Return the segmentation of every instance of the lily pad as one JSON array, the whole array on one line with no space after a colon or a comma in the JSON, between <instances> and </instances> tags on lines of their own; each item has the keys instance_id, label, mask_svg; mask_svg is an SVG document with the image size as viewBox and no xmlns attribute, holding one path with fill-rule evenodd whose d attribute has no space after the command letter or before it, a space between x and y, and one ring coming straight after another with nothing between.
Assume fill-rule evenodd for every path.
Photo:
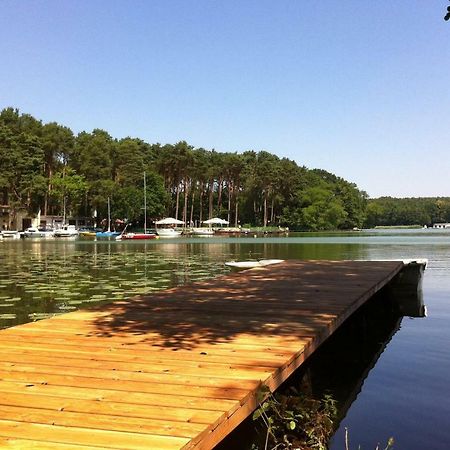
<instances>
[{"instance_id":1,"label":"lily pad","mask_svg":"<svg viewBox=\"0 0 450 450\"><path fill-rule=\"evenodd\" d=\"M16 319L16 314L10 313L12 314L8 314L4 313L6 314L0 314L0 319L10 319L8 320Z\"/></svg>"}]
</instances>

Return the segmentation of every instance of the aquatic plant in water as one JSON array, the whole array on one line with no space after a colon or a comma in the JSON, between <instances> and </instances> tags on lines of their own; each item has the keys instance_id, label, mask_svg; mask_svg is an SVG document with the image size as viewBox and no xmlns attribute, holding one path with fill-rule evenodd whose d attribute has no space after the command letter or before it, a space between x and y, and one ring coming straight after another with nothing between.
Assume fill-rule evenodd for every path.
<instances>
[{"instance_id":1,"label":"aquatic plant in water","mask_svg":"<svg viewBox=\"0 0 450 450\"><path fill-rule=\"evenodd\" d=\"M124 246L90 243L83 243L82 250L59 243L33 243L32 248L28 242L22 245L0 248L0 258L4 262L0 268L0 329L19 324L42 319L97 304L129 299L135 296L195 281L211 278L225 272L226 268L218 261L211 262L200 254L183 254L175 256L154 250L147 251L141 246Z\"/></svg>"},{"instance_id":2,"label":"aquatic plant in water","mask_svg":"<svg viewBox=\"0 0 450 450\"><path fill-rule=\"evenodd\" d=\"M383 450L389 450L394 448L394 438L392 437L390 437L387 442L386 445ZM345 450L351 450L349 444L349 435L348 430L349 429L345 428ZM381 450L381 449L378 443L375 449L376 450ZM361 446L358 445L358 450L362 450Z\"/></svg>"}]
</instances>

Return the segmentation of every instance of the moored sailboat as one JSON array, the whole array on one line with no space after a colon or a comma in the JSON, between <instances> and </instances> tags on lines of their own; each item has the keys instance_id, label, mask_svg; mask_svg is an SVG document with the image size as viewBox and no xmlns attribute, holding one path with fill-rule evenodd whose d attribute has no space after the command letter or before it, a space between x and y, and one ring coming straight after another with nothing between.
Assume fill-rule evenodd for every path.
<instances>
[{"instance_id":1,"label":"moored sailboat","mask_svg":"<svg viewBox=\"0 0 450 450\"><path fill-rule=\"evenodd\" d=\"M110 199L108 196L108 219L107 230L101 231L96 232L95 235L97 237L109 237L118 236L120 233L116 231L111 231L111 214Z\"/></svg>"},{"instance_id":2,"label":"moored sailboat","mask_svg":"<svg viewBox=\"0 0 450 450\"><path fill-rule=\"evenodd\" d=\"M147 232L147 226L146 228L147 218L147 208L146 185L146 176L144 171L144 233L129 232L127 233L126 231L128 224L125 227L121 234L115 237L116 240L145 240L154 239L158 237L156 233Z\"/></svg>"},{"instance_id":3,"label":"moored sailboat","mask_svg":"<svg viewBox=\"0 0 450 450\"><path fill-rule=\"evenodd\" d=\"M146 232L144 233L140 233L128 232L130 233L125 233L118 236L116 236L116 240L141 240L156 239L159 237L154 233L150 233Z\"/></svg>"}]
</instances>

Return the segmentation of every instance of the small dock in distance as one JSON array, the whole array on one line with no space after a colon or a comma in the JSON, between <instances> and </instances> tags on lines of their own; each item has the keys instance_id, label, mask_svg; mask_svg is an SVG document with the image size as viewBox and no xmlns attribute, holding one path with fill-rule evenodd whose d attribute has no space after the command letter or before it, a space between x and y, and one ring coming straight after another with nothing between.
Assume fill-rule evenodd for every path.
<instances>
[{"instance_id":1,"label":"small dock in distance","mask_svg":"<svg viewBox=\"0 0 450 450\"><path fill-rule=\"evenodd\" d=\"M0 331L0 448L77 449L143 449L150 450L211 449L256 409L256 394L263 383L274 391L357 309L408 266L400 261L291 261L255 269L94 308L66 314Z\"/></svg>"}]
</instances>

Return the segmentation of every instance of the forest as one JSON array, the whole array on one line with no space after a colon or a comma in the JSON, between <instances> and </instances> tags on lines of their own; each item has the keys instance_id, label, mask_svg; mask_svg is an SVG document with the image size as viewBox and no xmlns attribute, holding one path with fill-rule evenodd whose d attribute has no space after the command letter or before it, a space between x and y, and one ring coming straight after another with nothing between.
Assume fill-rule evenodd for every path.
<instances>
[{"instance_id":1,"label":"forest","mask_svg":"<svg viewBox=\"0 0 450 450\"><path fill-rule=\"evenodd\" d=\"M149 221L171 215L191 225L215 216L227 219L231 225L284 226L301 230L347 229L363 225L367 196L356 185L323 170L310 170L286 158L282 158L265 151L221 152L194 147L183 141L172 144L147 143L140 139L130 137L115 139L104 130L96 129L76 135L67 127L54 122L44 124L29 114L22 114L16 109L9 107L0 112L0 203L9 206L12 214L22 207L32 214L40 210L43 215L62 215L63 204L68 216L92 217L95 210L100 218L107 215L107 198L111 199L112 217L131 222L143 223L143 174L146 174L147 217Z\"/></svg>"},{"instance_id":2,"label":"forest","mask_svg":"<svg viewBox=\"0 0 450 450\"><path fill-rule=\"evenodd\" d=\"M368 200L367 195L354 184L324 170L306 168L287 158L282 158L263 150L224 152L194 147L183 141L172 144L148 143L136 137L114 138L105 130L95 129L91 132L81 132L76 135L67 127L56 122L46 123L9 106L0 112L0 205L8 206L12 216L20 210L26 210L29 214L62 215L65 209L67 217L106 218L108 198L110 198L112 218L143 225L144 172L146 176L147 217L150 225L154 220L167 216L171 216L193 225L215 216L228 220L232 226L288 227L293 230L336 230L358 228L365 226L408 224L450 220L450 199L384 199Z\"/></svg>"},{"instance_id":3,"label":"forest","mask_svg":"<svg viewBox=\"0 0 450 450\"><path fill-rule=\"evenodd\" d=\"M378 226L404 226L425 225L429 226L435 223L450 223L450 197L424 198L403 198L381 197L382 198L368 200L366 211L365 228L372 228Z\"/></svg>"}]
</instances>

